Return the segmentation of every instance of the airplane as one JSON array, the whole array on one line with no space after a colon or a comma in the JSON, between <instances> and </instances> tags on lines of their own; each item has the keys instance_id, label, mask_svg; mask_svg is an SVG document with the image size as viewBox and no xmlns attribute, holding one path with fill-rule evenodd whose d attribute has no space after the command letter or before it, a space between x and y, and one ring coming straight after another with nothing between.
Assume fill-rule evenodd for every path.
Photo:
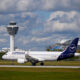
<instances>
[{"instance_id":1,"label":"airplane","mask_svg":"<svg viewBox=\"0 0 80 80\"><path fill-rule=\"evenodd\" d=\"M80 56L80 54L76 53L77 46L78 44L79 38L75 38L67 48L62 52L56 52L58 51L54 52L40 51L18 51L8 52L2 56L2 59L11 60L17 60L18 64L19 63L31 62L34 67L36 64L36 63L40 62L40 65L44 65L44 61L57 61L65 59L71 58L75 56Z\"/></svg>"}]
</instances>

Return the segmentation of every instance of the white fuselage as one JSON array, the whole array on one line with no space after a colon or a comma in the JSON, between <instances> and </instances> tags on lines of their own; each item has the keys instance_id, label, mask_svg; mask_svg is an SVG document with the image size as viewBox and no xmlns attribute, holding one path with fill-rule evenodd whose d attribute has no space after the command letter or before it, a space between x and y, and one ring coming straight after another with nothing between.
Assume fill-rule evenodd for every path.
<instances>
[{"instance_id":1,"label":"white fuselage","mask_svg":"<svg viewBox=\"0 0 80 80\"><path fill-rule=\"evenodd\" d=\"M55 52L57 51L53 52L41 51L25 51L19 52L13 51L15 52L9 52L2 56L3 59L12 60L25 59L27 60L27 55L31 56L31 57L39 60L39 61L43 60L41 61L52 61L57 60L59 56L60 56L62 52ZM75 56L80 56L80 54L76 53L75 52Z\"/></svg>"},{"instance_id":2,"label":"white fuselage","mask_svg":"<svg viewBox=\"0 0 80 80\"><path fill-rule=\"evenodd\" d=\"M37 58L42 59L46 61L57 60L57 59L61 53L62 52L53 52L41 51L30 51L29 55L35 58Z\"/></svg>"},{"instance_id":3,"label":"white fuselage","mask_svg":"<svg viewBox=\"0 0 80 80\"><path fill-rule=\"evenodd\" d=\"M3 59L10 60L17 60L19 58L24 59L25 57L25 52L17 52L13 51L15 52L8 52L4 55L2 57Z\"/></svg>"},{"instance_id":4,"label":"white fuselage","mask_svg":"<svg viewBox=\"0 0 80 80\"><path fill-rule=\"evenodd\" d=\"M15 52L9 52L4 55L3 56L2 58L4 59L11 60L24 59L26 59L26 55L28 55L32 57L41 59L46 60L57 60L57 59L62 52L54 52L40 51L32 51L26 52L28 51L24 52L17 52L13 51Z\"/></svg>"}]
</instances>

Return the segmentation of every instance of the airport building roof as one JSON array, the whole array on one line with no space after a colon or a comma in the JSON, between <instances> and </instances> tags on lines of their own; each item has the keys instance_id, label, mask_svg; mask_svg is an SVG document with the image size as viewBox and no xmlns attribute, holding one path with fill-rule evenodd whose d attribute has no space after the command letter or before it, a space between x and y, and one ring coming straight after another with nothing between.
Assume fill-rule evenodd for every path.
<instances>
[{"instance_id":1,"label":"airport building roof","mask_svg":"<svg viewBox=\"0 0 80 80\"><path fill-rule=\"evenodd\" d=\"M60 42L53 45L48 48L51 50L63 50L70 44L72 40L64 40L60 41ZM80 42L79 40L77 49L80 50Z\"/></svg>"}]
</instances>

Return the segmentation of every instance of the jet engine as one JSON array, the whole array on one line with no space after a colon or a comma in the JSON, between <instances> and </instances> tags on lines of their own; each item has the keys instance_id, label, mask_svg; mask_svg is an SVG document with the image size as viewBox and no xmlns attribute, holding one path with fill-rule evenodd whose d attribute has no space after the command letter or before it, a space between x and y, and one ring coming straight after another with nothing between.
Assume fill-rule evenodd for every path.
<instances>
[{"instance_id":1,"label":"jet engine","mask_svg":"<svg viewBox=\"0 0 80 80\"><path fill-rule=\"evenodd\" d=\"M17 62L21 64L27 62L27 60L25 59L17 59Z\"/></svg>"}]
</instances>

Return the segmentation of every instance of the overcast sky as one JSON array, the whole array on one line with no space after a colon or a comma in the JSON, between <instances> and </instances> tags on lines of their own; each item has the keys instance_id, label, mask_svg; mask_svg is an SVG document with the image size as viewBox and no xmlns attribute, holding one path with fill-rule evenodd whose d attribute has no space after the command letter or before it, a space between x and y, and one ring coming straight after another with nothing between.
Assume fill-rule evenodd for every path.
<instances>
[{"instance_id":1,"label":"overcast sky","mask_svg":"<svg viewBox=\"0 0 80 80\"><path fill-rule=\"evenodd\" d=\"M22 49L29 50L35 50L40 51L44 50L50 45L52 45L57 42L61 40L62 39L71 39L80 36L80 0L0 0L0 49L4 47L8 47L9 49L9 36L7 32L6 28L8 25L10 21L16 21L19 27L19 30L17 36L16 34L15 46Z\"/></svg>"}]
</instances>

